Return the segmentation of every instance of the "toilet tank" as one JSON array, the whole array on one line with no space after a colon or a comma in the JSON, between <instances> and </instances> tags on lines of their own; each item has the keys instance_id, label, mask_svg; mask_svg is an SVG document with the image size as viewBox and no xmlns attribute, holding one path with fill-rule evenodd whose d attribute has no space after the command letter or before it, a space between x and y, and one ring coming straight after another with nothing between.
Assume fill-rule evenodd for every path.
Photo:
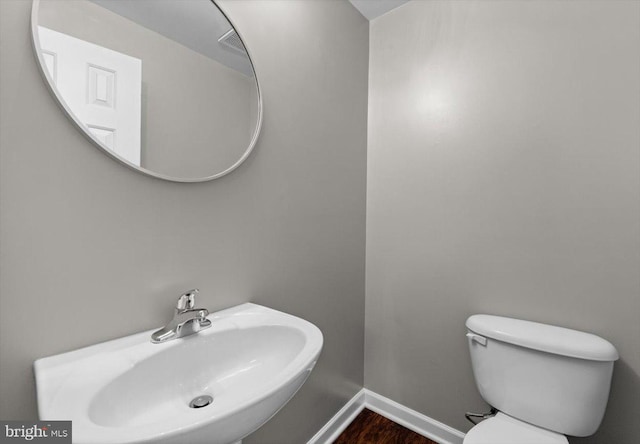
<instances>
[{"instance_id":1,"label":"toilet tank","mask_svg":"<svg viewBox=\"0 0 640 444\"><path fill-rule=\"evenodd\" d=\"M483 399L493 407L511 416L534 425L563 434L575 436L590 436L597 430L603 418L609 394L614 361L618 359L618 352L610 342L592 334L539 323L491 315L473 315L466 321L467 335L475 381Z\"/></svg>"}]
</instances>

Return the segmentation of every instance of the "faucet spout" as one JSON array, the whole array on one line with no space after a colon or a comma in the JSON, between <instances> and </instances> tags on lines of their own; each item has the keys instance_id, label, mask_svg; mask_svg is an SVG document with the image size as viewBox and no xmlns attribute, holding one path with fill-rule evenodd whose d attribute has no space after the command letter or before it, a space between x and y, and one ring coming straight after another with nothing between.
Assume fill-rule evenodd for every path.
<instances>
[{"instance_id":1,"label":"faucet spout","mask_svg":"<svg viewBox=\"0 0 640 444\"><path fill-rule=\"evenodd\" d=\"M174 339L191 335L196 333L211 326L211 321L207 318L209 311L204 308L195 308L195 296L199 290L195 289L182 295L178 300L174 316L172 320L167 325L153 333L151 339L151 343L162 343Z\"/></svg>"}]
</instances>

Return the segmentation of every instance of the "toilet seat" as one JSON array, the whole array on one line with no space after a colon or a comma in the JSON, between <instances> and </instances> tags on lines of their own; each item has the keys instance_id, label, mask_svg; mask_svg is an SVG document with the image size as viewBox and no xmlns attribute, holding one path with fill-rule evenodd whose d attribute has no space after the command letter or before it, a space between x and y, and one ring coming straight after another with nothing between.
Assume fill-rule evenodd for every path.
<instances>
[{"instance_id":1,"label":"toilet seat","mask_svg":"<svg viewBox=\"0 0 640 444\"><path fill-rule=\"evenodd\" d=\"M511 417L499 411L496 416L485 420L472 428L465 436L462 444L568 444L568 439L564 435L534 426Z\"/></svg>"}]
</instances>

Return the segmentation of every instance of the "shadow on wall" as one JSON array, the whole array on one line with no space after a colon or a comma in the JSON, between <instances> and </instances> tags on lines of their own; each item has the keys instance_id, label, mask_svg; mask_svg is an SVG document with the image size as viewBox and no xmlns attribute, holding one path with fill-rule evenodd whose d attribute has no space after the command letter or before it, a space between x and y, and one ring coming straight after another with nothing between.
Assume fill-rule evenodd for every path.
<instances>
[{"instance_id":1,"label":"shadow on wall","mask_svg":"<svg viewBox=\"0 0 640 444\"><path fill-rule=\"evenodd\" d=\"M626 434L622 436L623 430L629 431L629 424L635 424L635 430L631 436L640 436L640 410L637 406L637 401L640 397L640 376L621 358L615 363L610 397L604 419L597 433L590 437L584 438L570 437L570 444L613 444L617 442L626 442L630 438ZM603 437L601 432L606 432L606 441Z\"/></svg>"}]
</instances>

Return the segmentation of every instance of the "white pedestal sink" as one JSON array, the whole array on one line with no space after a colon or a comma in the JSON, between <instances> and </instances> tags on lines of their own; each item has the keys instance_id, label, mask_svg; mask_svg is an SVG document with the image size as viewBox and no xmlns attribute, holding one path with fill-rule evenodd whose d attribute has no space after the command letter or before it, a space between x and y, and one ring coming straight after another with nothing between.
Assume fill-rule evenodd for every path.
<instances>
[{"instance_id":1,"label":"white pedestal sink","mask_svg":"<svg viewBox=\"0 0 640 444\"><path fill-rule=\"evenodd\" d=\"M62 354L37 360L35 364L39 415L41 420L73 420L73 442L79 444L168 443L199 444L229 444L239 440L256 430L285 405L302 385L312 370L322 348L323 338L319 329L305 320L258 305L248 303L209 315L212 327L190 336L160 344L151 344L149 331ZM206 407L191 408L189 403L200 397L214 398ZM196 404L207 403L201 399Z\"/></svg>"}]
</instances>

